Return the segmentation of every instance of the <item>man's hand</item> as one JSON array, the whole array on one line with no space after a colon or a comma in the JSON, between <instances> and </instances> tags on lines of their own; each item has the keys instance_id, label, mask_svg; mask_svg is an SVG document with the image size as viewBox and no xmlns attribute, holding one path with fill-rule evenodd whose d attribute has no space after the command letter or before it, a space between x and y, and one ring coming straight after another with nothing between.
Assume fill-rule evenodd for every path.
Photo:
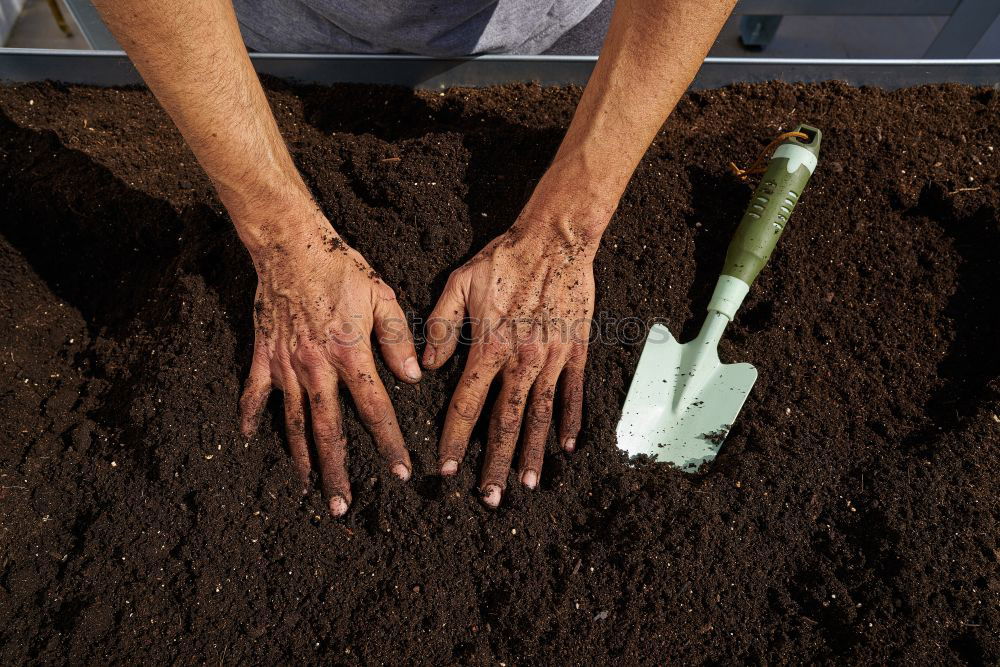
<instances>
[{"instance_id":1,"label":"man's hand","mask_svg":"<svg viewBox=\"0 0 1000 667\"><path fill-rule=\"evenodd\" d=\"M454 352L466 313L471 321L472 344L464 371L450 404L440 442L439 461L441 475L454 475L464 456L472 430L478 420L492 382L498 377L502 384L491 414L486 455L479 479L484 502L494 508L500 503L519 438L521 443L518 473L522 484L533 489L539 482L557 389L561 406L559 440L564 451L573 452L581 423L584 369L594 300L593 260L596 244L560 234L548 221L533 223L524 218L452 274L428 322L424 366L438 369Z\"/></svg>"},{"instance_id":2,"label":"man's hand","mask_svg":"<svg viewBox=\"0 0 1000 667\"><path fill-rule=\"evenodd\" d=\"M376 329L386 363L404 381L415 382L421 377L406 322L391 289L382 282L360 254L346 246L317 207L290 156L245 49L230 0L95 0L98 9L209 175L258 271L254 319L256 329L255 352L241 407L243 433L251 435L272 386L283 390L288 442L304 487L311 469L307 437L307 403L324 491L333 515L344 515L351 500L338 392L345 385L393 473L406 480L411 474L410 462L393 408L374 366L369 335Z\"/></svg>"},{"instance_id":3,"label":"man's hand","mask_svg":"<svg viewBox=\"0 0 1000 667\"><path fill-rule=\"evenodd\" d=\"M424 366L436 369L453 353L464 313L469 312L474 337L466 368L450 404L440 444L440 473L455 474L494 377L500 377L502 385L491 418L481 484L484 502L495 508L500 502L517 440L521 435L520 481L530 488L538 484L557 382L561 383L562 420L559 439L564 450L573 451L581 424L584 361L594 298L592 262L600 239L639 160L692 79L736 0L700 1L618 0L601 54L557 154L514 226L451 276L430 320ZM524 413L528 418L521 436Z\"/></svg>"},{"instance_id":4,"label":"man's hand","mask_svg":"<svg viewBox=\"0 0 1000 667\"><path fill-rule=\"evenodd\" d=\"M352 500L346 465L347 444L343 431L338 389L345 386L392 472L403 481L410 478L411 464L392 404L375 367L370 338L374 328L386 364L403 382L418 382L421 374L405 316L388 287L358 252L346 245L325 220L319 220L316 231L302 239L253 251L259 279L254 308L255 344L253 360L241 402L241 428L246 437L252 436L272 386L284 392L284 412L289 448L306 493L311 469L306 423L307 405L322 485L331 515L342 516Z\"/></svg>"}]
</instances>

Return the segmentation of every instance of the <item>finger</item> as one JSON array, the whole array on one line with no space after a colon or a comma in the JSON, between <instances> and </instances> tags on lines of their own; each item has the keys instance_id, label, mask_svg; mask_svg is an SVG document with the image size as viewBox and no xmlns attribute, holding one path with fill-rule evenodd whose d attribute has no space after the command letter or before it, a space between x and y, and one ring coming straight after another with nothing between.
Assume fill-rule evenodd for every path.
<instances>
[{"instance_id":1,"label":"finger","mask_svg":"<svg viewBox=\"0 0 1000 667\"><path fill-rule=\"evenodd\" d=\"M483 495L483 502L491 507L497 507L500 503L510 469L511 462L520 435L522 422L528 395L538 373L538 368L520 366L506 371L503 377L503 384L494 405L489 428L486 454L482 470L480 487Z\"/></svg>"},{"instance_id":2,"label":"finger","mask_svg":"<svg viewBox=\"0 0 1000 667\"><path fill-rule=\"evenodd\" d=\"M552 363L551 367L543 371L536 380L529 397L519 464L519 474L522 484L534 490L539 482L543 464L545 447L552 420L555 391L560 373L562 369L560 364Z\"/></svg>"},{"instance_id":3,"label":"finger","mask_svg":"<svg viewBox=\"0 0 1000 667\"><path fill-rule=\"evenodd\" d=\"M468 274L460 269L451 275L426 325L426 344L423 356L423 367L430 369L437 369L449 359L456 349L466 309L466 297L468 286Z\"/></svg>"},{"instance_id":4,"label":"finger","mask_svg":"<svg viewBox=\"0 0 1000 667\"><path fill-rule=\"evenodd\" d=\"M468 359L462 376L450 402L439 445L439 473L446 476L455 474L466 451L471 433L480 415L493 380L505 361L507 357L491 343L485 342L473 347Z\"/></svg>"},{"instance_id":5,"label":"finger","mask_svg":"<svg viewBox=\"0 0 1000 667\"><path fill-rule=\"evenodd\" d=\"M576 445L576 441L581 428L583 408L584 376L587 354L587 347L582 344L576 344L572 354L564 369L560 380L561 412L559 439L562 449L568 452L574 452Z\"/></svg>"},{"instance_id":6,"label":"finger","mask_svg":"<svg viewBox=\"0 0 1000 667\"><path fill-rule=\"evenodd\" d=\"M384 359L390 369L400 380L410 383L418 382L421 378L421 369L416 357L416 351L406 317L389 286L380 283L381 291L376 296L374 312L374 324L376 336Z\"/></svg>"},{"instance_id":7,"label":"finger","mask_svg":"<svg viewBox=\"0 0 1000 667\"><path fill-rule=\"evenodd\" d=\"M251 366L240 401L240 428L244 437L249 438L253 436L258 427L260 416L265 406L272 387L271 382L269 362L264 348L256 345Z\"/></svg>"},{"instance_id":8,"label":"finger","mask_svg":"<svg viewBox=\"0 0 1000 667\"><path fill-rule=\"evenodd\" d=\"M313 434L321 475L322 488L331 514L335 517L343 516L347 511L352 498L346 464L347 456L347 443L343 431L342 415L339 403L336 378L330 373L324 373L322 378L310 383L310 391L309 395Z\"/></svg>"},{"instance_id":9,"label":"finger","mask_svg":"<svg viewBox=\"0 0 1000 667\"><path fill-rule=\"evenodd\" d=\"M290 373L285 376L286 380L282 382L284 394L283 398L286 427L286 435L292 460L301 481L303 495L308 492L310 464L305 425L304 393L295 375Z\"/></svg>"},{"instance_id":10,"label":"finger","mask_svg":"<svg viewBox=\"0 0 1000 667\"><path fill-rule=\"evenodd\" d=\"M371 351L358 349L349 353L340 376L352 395L357 411L373 438L379 451L386 461L392 473L404 481L410 478L412 468L408 452L391 401L381 380L377 373Z\"/></svg>"}]
</instances>

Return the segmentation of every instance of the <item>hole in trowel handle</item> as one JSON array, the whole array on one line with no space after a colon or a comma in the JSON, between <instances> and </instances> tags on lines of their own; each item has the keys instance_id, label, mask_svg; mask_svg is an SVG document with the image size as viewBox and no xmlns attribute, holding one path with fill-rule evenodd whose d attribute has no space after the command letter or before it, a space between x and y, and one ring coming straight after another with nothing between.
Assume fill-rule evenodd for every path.
<instances>
[{"instance_id":1,"label":"hole in trowel handle","mask_svg":"<svg viewBox=\"0 0 1000 667\"><path fill-rule=\"evenodd\" d=\"M794 140L804 145L810 145L814 143L817 137L818 133L814 128L803 126L796 129L796 131L801 132L807 135L807 139L804 140L794 136Z\"/></svg>"}]
</instances>

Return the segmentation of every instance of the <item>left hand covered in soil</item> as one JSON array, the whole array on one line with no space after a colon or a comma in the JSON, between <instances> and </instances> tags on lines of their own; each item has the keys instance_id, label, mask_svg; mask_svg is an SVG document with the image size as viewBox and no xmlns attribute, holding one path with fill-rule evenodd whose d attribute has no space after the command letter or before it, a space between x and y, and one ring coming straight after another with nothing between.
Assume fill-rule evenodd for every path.
<instances>
[{"instance_id":1,"label":"left hand covered in soil","mask_svg":"<svg viewBox=\"0 0 1000 667\"><path fill-rule=\"evenodd\" d=\"M461 267L453 272L428 322L423 364L428 369L438 369L456 350L466 313L471 321L471 347L463 374L449 406L439 448L439 473L454 476L463 458L473 429L483 409L491 383L499 377L501 385L489 422L487 449L480 477L480 490L487 505L497 507L504 493L515 449L521 440L518 477L525 486L535 489L540 479L546 443L558 391L560 407L559 442L564 451L573 452L581 423L584 371L594 299L593 261L597 242L576 240L557 226L520 220Z\"/></svg>"},{"instance_id":2,"label":"left hand covered in soil","mask_svg":"<svg viewBox=\"0 0 1000 667\"><path fill-rule=\"evenodd\" d=\"M421 377L405 316L391 288L383 282L360 253L346 245L324 219L309 240L287 244L276 250L251 252L258 270L258 285L254 309L255 339L254 356L241 403L241 429L245 437L252 437L272 387L282 390L288 443L305 494L309 488L310 471L315 463L332 516L345 515L352 498L346 462L348 444L343 431L339 395L342 388L349 391L360 416L391 471L402 480L410 479L411 463L393 406L375 366L371 340L374 330L387 366L403 381L415 384ZM310 424L316 452L315 462L310 455L307 431Z\"/></svg>"}]
</instances>

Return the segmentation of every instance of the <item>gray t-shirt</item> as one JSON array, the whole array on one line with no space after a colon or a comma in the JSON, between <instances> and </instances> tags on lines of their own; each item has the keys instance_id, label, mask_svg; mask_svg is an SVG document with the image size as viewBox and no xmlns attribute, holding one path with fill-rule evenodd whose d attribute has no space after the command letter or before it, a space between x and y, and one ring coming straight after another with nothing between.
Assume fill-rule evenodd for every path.
<instances>
[{"instance_id":1,"label":"gray t-shirt","mask_svg":"<svg viewBox=\"0 0 1000 667\"><path fill-rule=\"evenodd\" d=\"M535 54L545 51L561 36L585 18L602 0L379 0L372 2L345 0L233 0L244 39L250 49L267 52L345 53L408 53L441 57L494 53Z\"/></svg>"}]
</instances>

